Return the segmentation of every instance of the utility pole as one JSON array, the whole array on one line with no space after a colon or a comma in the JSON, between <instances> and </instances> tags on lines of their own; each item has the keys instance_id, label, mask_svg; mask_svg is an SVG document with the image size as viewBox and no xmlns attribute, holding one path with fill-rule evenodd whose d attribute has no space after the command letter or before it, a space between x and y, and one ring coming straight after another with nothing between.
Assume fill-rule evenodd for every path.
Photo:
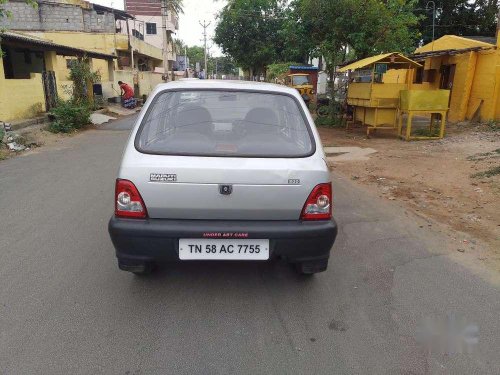
<instances>
[{"instance_id":1,"label":"utility pole","mask_svg":"<svg viewBox=\"0 0 500 375\"><path fill-rule=\"evenodd\" d=\"M168 0L161 0L162 27L163 43L163 68L164 72L163 79L166 83L168 80L168 51L167 28L167 21L168 7L168 3L167 5Z\"/></svg>"},{"instance_id":2,"label":"utility pole","mask_svg":"<svg viewBox=\"0 0 500 375\"><path fill-rule=\"evenodd\" d=\"M427 11L429 8L429 4L432 4L432 51L434 47L435 31L435 23L436 9L435 2L431 0L427 2L426 7Z\"/></svg>"},{"instance_id":3,"label":"utility pole","mask_svg":"<svg viewBox=\"0 0 500 375\"><path fill-rule=\"evenodd\" d=\"M203 34L204 40L204 64L205 80L207 77L207 34L206 30L209 25L211 24L209 21L208 25L204 19L203 24L200 22L199 22L201 26L202 26L204 30Z\"/></svg>"},{"instance_id":4,"label":"utility pole","mask_svg":"<svg viewBox=\"0 0 500 375\"><path fill-rule=\"evenodd\" d=\"M185 77L188 78L189 78L189 73L188 69L189 69L188 63L187 50L187 45L184 45L184 59Z\"/></svg>"}]
</instances>

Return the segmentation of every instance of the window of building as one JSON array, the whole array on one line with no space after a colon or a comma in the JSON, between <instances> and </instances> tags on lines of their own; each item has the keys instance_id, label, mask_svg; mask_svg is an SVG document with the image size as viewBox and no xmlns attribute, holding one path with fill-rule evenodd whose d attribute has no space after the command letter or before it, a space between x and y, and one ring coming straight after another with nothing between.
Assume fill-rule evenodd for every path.
<instances>
[{"instance_id":1,"label":"window of building","mask_svg":"<svg viewBox=\"0 0 500 375\"><path fill-rule=\"evenodd\" d=\"M422 68L417 68L415 72L413 83L420 84L423 82L424 69Z\"/></svg>"},{"instance_id":2,"label":"window of building","mask_svg":"<svg viewBox=\"0 0 500 375\"><path fill-rule=\"evenodd\" d=\"M427 82L432 83L435 81L436 77L436 69L431 69L429 70L424 70L423 77L423 82Z\"/></svg>"},{"instance_id":3,"label":"window of building","mask_svg":"<svg viewBox=\"0 0 500 375\"><path fill-rule=\"evenodd\" d=\"M133 29L132 31L132 35L137 38L141 40L144 40L144 38L143 34L138 31L139 30Z\"/></svg>"},{"instance_id":4,"label":"window of building","mask_svg":"<svg viewBox=\"0 0 500 375\"><path fill-rule=\"evenodd\" d=\"M155 35L157 34L157 30L156 23L146 23L146 34L151 35Z\"/></svg>"}]
</instances>

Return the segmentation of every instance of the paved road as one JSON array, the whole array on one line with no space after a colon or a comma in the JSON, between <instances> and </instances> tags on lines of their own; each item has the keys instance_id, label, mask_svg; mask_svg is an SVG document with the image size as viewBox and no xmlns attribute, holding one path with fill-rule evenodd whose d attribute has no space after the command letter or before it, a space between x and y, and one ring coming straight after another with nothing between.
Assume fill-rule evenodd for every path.
<instances>
[{"instance_id":1,"label":"paved road","mask_svg":"<svg viewBox=\"0 0 500 375\"><path fill-rule=\"evenodd\" d=\"M262 374L500 374L500 292L452 260L440 249L443 242L403 211L360 190L350 181L334 175L336 199L335 215L341 227L328 272L307 279L296 276L291 268L279 262L261 264L239 263L186 263L167 266L148 279L118 271L106 226L113 209L114 180L122 149L132 122L128 119L62 141L57 146L0 163L0 374L222 374L237 373ZM417 323L426 316L441 318L453 312L480 326L479 343L474 353L455 355L427 354L415 340Z\"/></svg>"}]
</instances>

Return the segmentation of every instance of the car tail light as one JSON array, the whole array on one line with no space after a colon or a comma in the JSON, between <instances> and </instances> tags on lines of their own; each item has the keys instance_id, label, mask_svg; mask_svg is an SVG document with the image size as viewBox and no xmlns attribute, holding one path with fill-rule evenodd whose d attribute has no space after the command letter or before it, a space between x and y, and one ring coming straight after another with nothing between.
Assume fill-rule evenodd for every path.
<instances>
[{"instance_id":1,"label":"car tail light","mask_svg":"<svg viewBox=\"0 0 500 375\"><path fill-rule=\"evenodd\" d=\"M133 183L130 180L116 179L115 196L115 216L129 218L147 218L147 209L139 192Z\"/></svg>"},{"instance_id":2,"label":"car tail light","mask_svg":"<svg viewBox=\"0 0 500 375\"><path fill-rule=\"evenodd\" d=\"M332 191L332 187L331 183L318 184L314 189L313 189L305 203L301 215L301 220L327 220L331 219L332 215L332 208L333 202Z\"/></svg>"}]
</instances>

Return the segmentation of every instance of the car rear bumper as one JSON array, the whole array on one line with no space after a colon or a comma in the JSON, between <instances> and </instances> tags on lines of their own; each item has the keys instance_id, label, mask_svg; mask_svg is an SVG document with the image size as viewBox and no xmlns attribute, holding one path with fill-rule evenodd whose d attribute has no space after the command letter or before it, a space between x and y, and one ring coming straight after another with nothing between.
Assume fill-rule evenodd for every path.
<instances>
[{"instance_id":1,"label":"car rear bumper","mask_svg":"<svg viewBox=\"0 0 500 375\"><path fill-rule=\"evenodd\" d=\"M270 258L282 257L293 263L328 259L333 244L337 234L337 226L334 220L305 222L297 221L234 221L150 219L142 220L117 218L113 216L109 222L108 230L118 258L121 262L130 263L156 261L168 261L179 260L178 238L205 238L206 234L229 233L248 234L247 238L270 239Z\"/></svg>"}]
</instances>

